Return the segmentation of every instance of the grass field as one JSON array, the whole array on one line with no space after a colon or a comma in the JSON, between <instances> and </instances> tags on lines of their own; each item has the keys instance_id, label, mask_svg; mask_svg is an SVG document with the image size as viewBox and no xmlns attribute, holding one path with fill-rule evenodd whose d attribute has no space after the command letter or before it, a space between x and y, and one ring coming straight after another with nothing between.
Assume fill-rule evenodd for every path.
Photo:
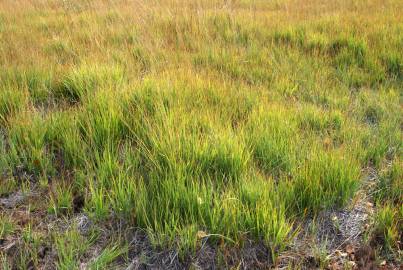
<instances>
[{"instance_id":1,"label":"grass field","mask_svg":"<svg viewBox=\"0 0 403 270\"><path fill-rule=\"evenodd\" d=\"M403 59L403 2L398 0L309 0L303 1L281 0L102 0L1 0L0 5L0 269L190 269L256 269L281 268L366 269L370 264L394 267L402 263L403 193L402 127ZM325 241L315 241L315 220L328 220L335 236L351 223L339 223L341 213L352 213L359 204L368 211L359 223L359 237L344 240L338 249L344 251L347 242L368 261L350 257L335 268L334 248ZM306 243L304 252L295 248L301 240Z\"/></svg>"}]
</instances>

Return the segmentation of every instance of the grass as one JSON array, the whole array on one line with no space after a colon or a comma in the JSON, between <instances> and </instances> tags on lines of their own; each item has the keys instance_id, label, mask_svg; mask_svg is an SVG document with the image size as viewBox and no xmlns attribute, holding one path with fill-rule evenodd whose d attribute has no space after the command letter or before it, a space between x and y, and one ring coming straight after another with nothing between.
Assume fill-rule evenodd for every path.
<instances>
[{"instance_id":1,"label":"grass","mask_svg":"<svg viewBox=\"0 0 403 270\"><path fill-rule=\"evenodd\" d=\"M401 236L401 230L403 222L403 215L401 202L403 181L402 180L402 167L400 158L395 158L392 162L381 174L375 191L376 202L379 206L378 210L375 216L375 225L374 232L375 240L377 240L379 245L381 245L387 253L392 254L396 252L400 249L399 244L399 239Z\"/></svg>"},{"instance_id":2,"label":"grass","mask_svg":"<svg viewBox=\"0 0 403 270\"><path fill-rule=\"evenodd\" d=\"M106 247L99 256L95 258L96 259L90 263L89 269L93 270L104 269L109 266L112 262L116 260L116 258L120 257L122 254L127 252L127 249L123 248L121 248L118 246L109 246L111 247Z\"/></svg>"},{"instance_id":3,"label":"grass","mask_svg":"<svg viewBox=\"0 0 403 270\"><path fill-rule=\"evenodd\" d=\"M84 255L85 251L90 247L91 241L93 241L92 237L86 239L83 237L76 231L72 229L67 231L62 235L57 235L55 240L56 248L58 256L57 269L79 269L79 258Z\"/></svg>"},{"instance_id":4,"label":"grass","mask_svg":"<svg viewBox=\"0 0 403 270\"><path fill-rule=\"evenodd\" d=\"M0 217L2 218L0 224L0 238L6 237L8 235L14 232L14 227L11 218L4 216Z\"/></svg>"},{"instance_id":5,"label":"grass","mask_svg":"<svg viewBox=\"0 0 403 270\"><path fill-rule=\"evenodd\" d=\"M216 247L241 248L250 240L255 244L262 243L269 251L269 261L275 263L280 253L287 250L297 235L300 222L324 210L343 208L354 197L367 168L372 167L380 173L374 197L377 207L374 232L390 253L396 252L401 226L401 157L402 17L396 12L403 7L399 1L338 1L332 4L321 1L306 1L298 7L289 1L231 1L224 5L218 1L107 1L72 1L57 2L49 0L42 3L21 1L0 3L0 35L10 40L0 44L0 125L0 196L5 196L24 186L35 187L41 192L46 216L68 221L85 212L99 227L114 220L124 220L126 225L144 230L154 249L177 250L182 263L187 261L201 248L203 240ZM57 254L55 266L59 269L75 269L88 258L83 256L97 241L71 229L45 237ZM103 269L126 256L128 243L108 246L88 263L89 269ZM32 252L22 253L16 267L39 266L40 259L29 260L42 238L26 242ZM14 233L6 219L0 222L0 235ZM1 263L8 266L7 258L1 255Z\"/></svg>"}]
</instances>

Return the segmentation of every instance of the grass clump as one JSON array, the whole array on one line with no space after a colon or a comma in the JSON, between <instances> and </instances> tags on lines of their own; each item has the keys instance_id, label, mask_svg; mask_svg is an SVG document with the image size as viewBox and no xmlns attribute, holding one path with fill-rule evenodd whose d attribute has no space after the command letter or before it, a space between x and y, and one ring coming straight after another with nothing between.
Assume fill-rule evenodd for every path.
<instances>
[{"instance_id":1,"label":"grass clump","mask_svg":"<svg viewBox=\"0 0 403 270\"><path fill-rule=\"evenodd\" d=\"M61 235L55 235L55 241L56 249L58 257L58 261L56 265L58 269L79 269L80 265L80 260L81 258L91 245L95 239L95 234L88 238L88 239L81 235L74 229L70 229Z\"/></svg>"},{"instance_id":2,"label":"grass clump","mask_svg":"<svg viewBox=\"0 0 403 270\"><path fill-rule=\"evenodd\" d=\"M15 90L9 89L2 89L0 95L0 120L2 125L5 125L9 120L9 119L17 114L25 107L27 99L26 95L27 94L22 91Z\"/></svg>"},{"instance_id":3,"label":"grass clump","mask_svg":"<svg viewBox=\"0 0 403 270\"><path fill-rule=\"evenodd\" d=\"M376 237L379 237L379 239L385 248L389 251L393 251L398 247L398 243L401 232L400 230L402 225L402 219L401 210L389 204L383 204L377 212L375 218L375 226L374 233Z\"/></svg>"},{"instance_id":4,"label":"grass clump","mask_svg":"<svg viewBox=\"0 0 403 270\"><path fill-rule=\"evenodd\" d=\"M240 179L244 171L245 171L248 160L248 153L242 143L230 137L232 135L226 135L216 138L211 138L199 148L194 149L195 158L193 166L194 175L208 175L216 180L222 179L230 181Z\"/></svg>"},{"instance_id":5,"label":"grass clump","mask_svg":"<svg viewBox=\"0 0 403 270\"><path fill-rule=\"evenodd\" d=\"M389 76L391 76L393 78L401 81L403 78L403 61L401 55L394 53L387 55L384 60L386 66L386 70Z\"/></svg>"},{"instance_id":6,"label":"grass clump","mask_svg":"<svg viewBox=\"0 0 403 270\"><path fill-rule=\"evenodd\" d=\"M11 178L7 178L3 177L4 178L0 178L1 187L0 188L0 196L3 196L9 194L14 191L18 188L18 186L15 179ZM7 168L7 166L3 166L5 167L4 170L8 169Z\"/></svg>"},{"instance_id":7,"label":"grass clump","mask_svg":"<svg viewBox=\"0 0 403 270\"><path fill-rule=\"evenodd\" d=\"M112 263L119 257L125 253L127 253L127 248L123 247L123 249L116 245L106 247L99 255L99 256L94 259L89 266L88 269L95 270L100 269L104 269L108 267L111 267L111 263Z\"/></svg>"},{"instance_id":8,"label":"grass clump","mask_svg":"<svg viewBox=\"0 0 403 270\"><path fill-rule=\"evenodd\" d=\"M2 214L0 221L0 239L2 239L11 234L14 232L15 228L11 218L6 216L3 216Z\"/></svg>"},{"instance_id":9,"label":"grass clump","mask_svg":"<svg viewBox=\"0 0 403 270\"><path fill-rule=\"evenodd\" d=\"M252 148L253 156L259 167L263 169L263 171L274 176L279 176L280 173L290 173L295 165L295 141L296 137L293 131L295 132L295 127L290 119L284 119L281 113L277 114L273 112L263 116L251 117L247 132L248 140Z\"/></svg>"},{"instance_id":10,"label":"grass clump","mask_svg":"<svg viewBox=\"0 0 403 270\"><path fill-rule=\"evenodd\" d=\"M401 202L403 182L403 172L401 164L401 160L397 157L392 162L382 173L379 177L377 185L375 188L375 201L378 207L378 209L375 215L375 226L373 230L373 241L382 246L387 253L394 254L399 247L399 240L401 236L401 229L403 225L403 214Z\"/></svg>"},{"instance_id":11,"label":"grass clump","mask_svg":"<svg viewBox=\"0 0 403 270\"><path fill-rule=\"evenodd\" d=\"M8 138L9 147L7 156L6 157L7 162L11 169L14 173L17 167L21 167L27 172L37 177L46 177L54 174L54 169L52 161L52 155L49 151L47 137L46 121L38 115L31 118L24 114L21 117L14 119L13 126L9 131Z\"/></svg>"},{"instance_id":12,"label":"grass clump","mask_svg":"<svg viewBox=\"0 0 403 270\"><path fill-rule=\"evenodd\" d=\"M117 67L110 68L93 65L81 65L81 66L74 68L68 73L62 77L60 81L53 90L56 96L64 98L71 103L76 103L81 101L90 95L94 94L95 90L102 86L109 87L113 86L117 87L123 82L124 78L122 70Z\"/></svg>"},{"instance_id":13,"label":"grass clump","mask_svg":"<svg viewBox=\"0 0 403 270\"><path fill-rule=\"evenodd\" d=\"M311 159L307 161L295 176L293 180L293 194L295 198L295 207L299 213L316 212L322 209L334 206L339 207L346 203L353 194L357 187L360 177L360 171L358 165L352 160L346 160L339 157L335 157L327 153L317 151Z\"/></svg>"},{"instance_id":14,"label":"grass clump","mask_svg":"<svg viewBox=\"0 0 403 270\"><path fill-rule=\"evenodd\" d=\"M313 108L307 108L300 114L298 120L301 131L309 132L310 131L326 134L330 133L334 131L340 131L343 125L344 119L343 115L339 112L326 112Z\"/></svg>"},{"instance_id":15,"label":"grass clump","mask_svg":"<svg viewBox=\"0 0 403 270\"><path fill-rule=\"evenodd\" d=\"M72 213L73 209L73 194L71 189L72 188L61 184L54 188L53 194L51 194L50 199L50 206L48 210L50 212L56 215L57 216L59 215Z\"/></svg>"},{"instance_id":16,"label":"grass clump","mask_svg":"<svg viewBox=\"0 0 403 270\"><path fill-rule=\"evenodd\" d=\"M256 237L263 235L263 239L271 251L272 258L275 259L276 255L277 254L286 248L292 238L293 229L293 225L287 214L287 207L286 200L282 199L282 196L289 196L287 189L283 189L282 187L276 187L273 180L267 180L257 177L257 180L247 181L240 189L240 193L239 198L246 210L242 218L244 223L244 229L252 228L252 234Z\"/></svg>"},{"instance_id":17,"label":"grass clump","mask_svg":"<svg viewBox=\"0 0 403 270\"><path fill-rule=\"evenodd\" d=\"M401 224L401 105L401 24L396 13L400 6L396 1L353 1L338 1L327 6L309 0L300 7L284 1L192 1L161 1L151 4L145 1L133 8L131 1L84 1L58 1L26 4L22 1L0 1L1 33L10 40L0 44L0 125L0 197L6 199L18 190L31 189L29 199L17 207L16 213L29 213L32 226L20 232L26 250L10 261L13 268L27 268L31 257L35 268L43 268L37 250L43 242L53 241L52 254L57 254L56 269L78 269L83 262L90 269L114 267L122 255L133 256L132 243L106 244L90 259L88 251L96 238L83 236L71 227L50 234L41 230L37 220L53 219L68 222L77 215L85 215L115 238L121 239L127 228L136 228L147 234L143 240L152 261L157 250L177 252L172 261L189 268L206 248L217 253L212 268L261 267L269 268L295 238L301 223L324 210L344 208L352 198L369 168L378 172L379 178L373 196L377 208L375 234L389 254L396 252ZM252 246L269 252L263 256L267 264L249 265L244 251ZM320 264L327 264L325 251L320 256ZM5 217L9 210L0 208L0 217ZM48 198L37 206L37 197ZM234 250L239 255L228 259Z\"/></svg>"},{"instance_id":18,"label":"grass clump","mask_svg":"<svg viewBox=\"0 0 403 270\"><path fill-rule=\"evenodd\" d=\"M376 199L383 201L387 200L398 204L400 199L403 195L403 179L402 181L403 176L402 163L397 157L387 169L383 171L379 178L377 188L376 195Z\"/></svg>"}]
</instances>

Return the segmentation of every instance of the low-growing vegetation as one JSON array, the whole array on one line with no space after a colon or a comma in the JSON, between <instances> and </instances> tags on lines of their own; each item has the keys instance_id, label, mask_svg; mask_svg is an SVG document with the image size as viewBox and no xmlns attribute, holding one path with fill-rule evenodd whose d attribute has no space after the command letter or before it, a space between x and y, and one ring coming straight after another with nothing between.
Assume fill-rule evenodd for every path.
<instances>
[{"instance_id":1,"label":"low-growing vegetation","mask_svg":"<svg viewBox=\"0 0 403 270\"><path fill-rule=\"evenodd\" d=\"M354 207L354 202L366 199L374 209L359 245L369 245L379 256L371 261L385 260L392 265L401 263L401 246L403 219L402 131L403 47L402 1L290 1L219 1L211 0L181 1L72 0L64 1L5 1L0 3L0 268L5 269L127 269L138 265L167 268L266 268L279 266L306 229L304 223L326 213ZM323 259L331 250L322 242L317 267L335 269ZM209 265L201 263L207 244L214 251ZM259 248L264 253L257 258L242 253ZM171 259L158 261L156 255L170 253ZM308 267L302 259L299 264L289 263L291 268Z\"/></svg>"}]
</instances>

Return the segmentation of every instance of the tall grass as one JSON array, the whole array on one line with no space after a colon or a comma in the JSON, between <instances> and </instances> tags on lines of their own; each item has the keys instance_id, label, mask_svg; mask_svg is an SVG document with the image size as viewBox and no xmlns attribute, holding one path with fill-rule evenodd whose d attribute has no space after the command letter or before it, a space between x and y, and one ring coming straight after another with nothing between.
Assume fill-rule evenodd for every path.
<instances>
[{"instance_id":1,"label":"tall grass","mask_svg":"<svg viewBox=\"0 0 403 270\"><path fill-rule=\"evenodd\" d=\"M182 259L198 249L202 240L240 247L249 239L266 244L273 259L295 238L296 224L308 215L315 215L325 209L343 207L355 193L363 176L362 170L370 166L382 170L389 161L399 159L401 146L402 33L400 16L395 12L402 6L398 0L384 3L377 1L339 1L323 5L315 1L307 1L298 6L289 1L230 1L225 5L220 1L117 1L113 2L71 0L60 2L7 1L0 3L0 35L10 39L0 45L0 119L0 194L5 194L23 185L41 183L42 190L47 196L48 215L68 218L79 212L84 212L101 224L113 216L127 221L128 225L143 228L154 246L177 249ZM390 248L396 237L396 211L390 205L399 198L398 167L380 178L378 197L385 207L379 214L379 232L387 237ZM58 253L58 268L75 269L92 241L69 230L65 235L55 235L53 240ZM125 251L112 245L97 257L91 267L104 267ZM83 198L84 206L77 208L75 198ZM325 19L323 14L334 14Z\"/></svg>"}]
</instances>

